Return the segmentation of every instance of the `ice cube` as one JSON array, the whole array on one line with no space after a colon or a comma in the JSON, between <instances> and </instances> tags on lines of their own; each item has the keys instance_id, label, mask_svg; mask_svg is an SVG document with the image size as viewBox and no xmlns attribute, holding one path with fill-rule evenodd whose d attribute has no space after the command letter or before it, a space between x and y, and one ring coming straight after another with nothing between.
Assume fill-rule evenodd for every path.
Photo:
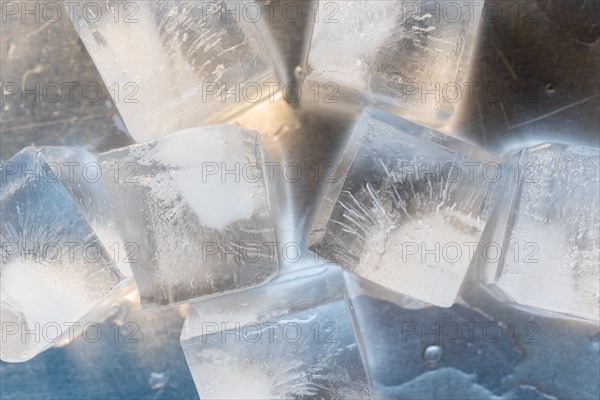
<instances>
[{"instance_id":1,"label":"ice cube","mask_svg":"<svg viewBox=\"0 0 600 400\"><path fill-rule=\"evenodd\" d=\"M26 148L1 166L0 207L2 221L0 232L0 245L2 253L0 267L2 339L1 356L3 360L18 362L28 360L59 341L62 335L73 328L74 324L125 280L125 276L116 266L109 251L93 227L102 227L110 231L110 216L95 215L101 210L106 212L101 200L104 195L100 179L95 182L87 177L76 176L87 162L95 163L86 151L63 148Z\"/></svg>"},{"instance_id":2,"label":"ice cube","mask_svg":"<svg viewBox=\"0 0 600 400\"><path fill-rule=\"evenodd\" d=\"M495 157L475 147L380 110L365 108L339 161L333 182L325 191L324 198L316 216L309 242L310 248L323 257L336 262L359 275L386 288L438 306L450 307L454 302L493 204L494 181L500 176L501 169Z\"/></svg>"},{"instance_id":3,"label":"ice cube","mask_svg":"<svg viewBox=\"0 0 600 400\"><path fill-rule=\"evenodd\" d=\"M401 115L432 127L443 125L456 111L460 100L470 91L464 83L474 45L483 2L428 0L404 1L353 0L321 1L315 17L315 26L310 49L307 81L310 91L318 93L323 101L330 97L361 94L371 97L376 102L390 106Z\"/></svg>"},{"instance_id":4,"label":"ice cube","mask_svg":"<svg viewBox=\"0 0 600 400\"><path fill-rule=\"evenodd\" d=\"M503 191L502 208L495 211L486 240L497 244L504 251L497 257L493 254L483 260L482 271L483 280L519 305L596 321L600 319L600 150L591 148L573 147L555 144L542 144L525 150L514 156L507 166L509 178Z\"/></svg>"},{"instance_id":5,"label":"ice cube","mask_svg":"<svg viewBox=\"0 0 600 400\"><path fill-rule=\"evenodd\" d=\"M82 148L59 146L45 146L36 149L47 163L47 167L40 165L41 168L52 168L64 187L69 193L88 223L107 251L119 268L123 275L130 277L133 273L125 255L125 244L119 235L114 219L114 215L105 189L102 182L102 172L96 155ZM35 151L32 147L30 151Z\"/></svg>"},{"instance_id":6,"label":"ice cube","mask_svg":"<svg viewBox=\"0 0 600 400\"><path fill-rule=\"evenodd\" d=\"M247 2L235 0L201 1L145 1L120 0L109 2L84 1L65 5L73 17L75 26L110 92L131 135L140 143L209 121L222 122L243 109L271 96L277 89L272 64L255 31L253 9Z\"/></svg>"},{"instance_id":7,"label":"ice cube","mask_svg":"<svg viewBox=\"0 0 600 400\"><path fill-rule=\"evenodd\" d=\"M270 178L263 168L265 161L259 135L254 131L224 125L191 129L153 141L107 152L99 156L105 184L127 247L127 252L145 309L155 308L251 287L265 282L278 274L276 238L267 185Z\"/></svg>"},{"instance_id":8,"label":"ice cube","mask_svg":"<svg viewBox=\"0 0 600 400\"><path fill-rule=\"evenodd\" d=\"M345 287L341 270L337 267L319 265L294 273L282 276L262 287L193 304L181 335L181 342L193 377L201 398L252 399L292 398L371 399L372 395L354 333L350 308L345 298Z\"/></svg>"}]
</instances>

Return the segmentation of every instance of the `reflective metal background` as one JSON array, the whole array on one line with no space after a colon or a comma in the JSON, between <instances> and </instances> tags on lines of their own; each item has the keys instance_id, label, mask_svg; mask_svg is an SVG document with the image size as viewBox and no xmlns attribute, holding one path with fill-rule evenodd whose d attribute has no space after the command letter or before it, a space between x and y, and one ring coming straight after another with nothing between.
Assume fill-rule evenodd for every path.
<instances>
[{"instance_id":1,"label":"reflective metal background","mask_svg":"<svg viewBox=\"0 0 600 400\"><path fill-rule=\"evenodd\" d=\"M600 147L600 4L593 0L506 0L487 1L469 79L475 89L473 96L463 96L461 111L445 129L446 133L471 141L500 154L532 144L550 140ZM51 350L24 364L0 364L0 398L197 398L196 394L179 345L179 333L182 322L181 312L175 309L145 316L133 302L103 324L104 334L97 343L78 343ZM0 128L0 160L4 161L26 145L81 145L98 152L122 146L130 142L110 97L82 44L66 18L54 23L8 18L0 24L1 81L28 85L70 82L97 83L102 90L97 101L93 93L86 97L76 90L74 102L66 98L54 103L28 96L23 102L16 96L2 97ZM261 105L238 118L237 123L260 130L274 161L299 164L302 175L297 182L277 181L282 241L301 240L308 216L314 211L316 194L329 162L335 160L357 115L357 108L324 109L317 104L290 105L280 101L274 104ZM286 76L291 79L305 52L306 24L295 26L280 21L272 25L273 32L263 40L279 48L288 66ZM544 331L549 359L559 364L573 352L561 354L560 342L569 336L555 327ZM110 321L122 319L138 322L140 330L133 337L137 342L123 343L122 335L115 341ZM577 371L577 365L594 376L599 367L594 360L582 357L568 369ZM571 372L563 379L575 379L576 372Z\"/></svg>"}]
</instances>

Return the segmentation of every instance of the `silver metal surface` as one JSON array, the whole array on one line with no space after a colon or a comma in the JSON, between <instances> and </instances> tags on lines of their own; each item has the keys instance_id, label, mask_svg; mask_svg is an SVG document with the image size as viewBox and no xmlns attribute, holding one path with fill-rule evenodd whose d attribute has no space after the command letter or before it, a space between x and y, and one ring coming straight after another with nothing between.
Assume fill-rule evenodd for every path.
<instances>
[{"instance_id":1,"label":"silver metal surface","mask_svg":"<svg viewBox=\"0 0 600 400\"><path fill-rule=\"evenodd\" d=\"M42 2L17 3L1 1L0 8L2 15L0 21L0 76L2 83L2 99L0 107L0 161L5 161L27 145L80 145L90 150L103 151L132 143L113 102L109 90L104 84L85 48L79 39L67 16L63 15L55 22L42 18ZM34 10L37 3L39 13L21 14L24 9ZM12 10L17 12L13 15L8 15Z\"/></svg>"},{"instance_id":2,"label":"silver metal surface","mask_svg":"<svg viewBox=\"0 0 600 400\"><path fill-rule=\"evenodd\" d=\"M476 143L500 155L527 145L548 140L600 147L600 3L593 0L503 0L487 1L469 79L474 88L473 96L463 95L460 112L444 130L448 134ZM24 364L0 364L0 395L3 399L20 398L197 398L179 343L182 315L174 309L159 316L142 314L133 304L132 320L140 326L136 344L122 344L111 338L110 323L105 327L105 336L97 344L81 343L51 350ZM359 111L357 107L330 107L304 100L299 104L290 104L281 99L272 104L264 103L238 117L235 122L260 131L273 160L284 165L297 164L302 175L297 179L292 168L284 178L276 180L282 242L302 241L318 201L317 194L331 162L336 161ZM93 103L81 96L53 103L40 99L10 97L2 100L0 124L0 160L4 161L26 145L81 145L98 152L130 143L105 86L101 84L101 98ZM100 83L100 78L74 30L64 18L57 23L31 21L24 23L17 17L1 23L0 58L2 81L43 85L54 82ZM592 374L600 368L595 360L582 356L585 351L573 344L573 335L583 332L575 325L565 328L553 321L539 320L547 352L546 363L562 363L570 357L581 357L564 368L568 373L558 380L563 384L576 379L578 366ZM280 77L290 81L298 79L297 68L306 56L309 23L292 25L277 21L263 38L266 45L280 50L284 62L279 62ZM597 342L597 335L588 339Z\"/></svg>"}]
</instances>

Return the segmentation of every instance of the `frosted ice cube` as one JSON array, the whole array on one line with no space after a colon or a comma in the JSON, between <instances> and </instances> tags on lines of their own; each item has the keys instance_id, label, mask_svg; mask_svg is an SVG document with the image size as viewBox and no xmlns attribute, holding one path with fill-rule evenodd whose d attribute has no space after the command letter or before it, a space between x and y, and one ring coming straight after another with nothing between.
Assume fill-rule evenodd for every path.
<instances>
[{"instance_id":1,"label":"frosted ice cube","mask_svg":"<svg viewBox=\"0 0 600 400\"><path fill-rule=\"evenodd\" d=\"M366 108L360 118L339 161L333 182L326 189L322 203L315 218L309 244L311 249L326 259L334 261L357 274L386 288L439 306L450 307L454 302L485 224L492 208L494 187L500 168L496 158L475 147L380 110Z\"/></svg>"},{"instance_id":2,"label":"frosted ice cube","mask_svg":"<svg viewBox=\"0 0 600 400\"><path fill-rule=\"evenodd\" d=\"M74 178L78 170L73 163L94 162L86 151L64 148L26 148L1 166L0 207L2 221L0 232L0 246L2 253L0 264L2 343L0 354L3 360L16 362L28 360L59 341L62 334L72 329L74 324L125 280L125 276L116 266L109 251L101 241L94 227L103 227L108 233L111 229L109 216L95 215L101 210L106 211L100 200L104 194L99 180L95 183L87 179ZM73 169L67 173L69 165ZM94 203L96 195L99 203Z\"/></svg>"},{"instance_id":3,"label":"frosted ice cube","mask_svg":"<svg viewBox=\"0 0 600 400\"><path fill-rule=\"evenodd\" d=\"M300 272L282 276L262 287L193 304L181 335L181 342L193 377L201 398L246 399L295 398L370 399L372 395L354 334L350 309L345 297L345 287L341 271L338 267L314 266Z\"/></svg>"},{"instance_id":4,"label":"frosted ice cube","mask_svg":"<svg viewBox=\"0 0 600 400\"><path fill-rule=\"evenodd\" d=\"M65 5L73 16L75 26L110 92L131 135L138 141L149 140L208 121L220 122L271 95L276 85L272 64L256 33L246 2L237 0L197 1L120 0L108 2L84 1Z\"/></svg>"},{"instance_id":5,"label":"frosted ice cube","mask_svg":"<svg viewBox=\"0 0 600 400\"><path fill-rule=\"evenodd\" d=\"M275 276L278 271L275 230L271 212L267 186L269 178L263 171L264 156L259 135L254 131L224 125L191 129L161 139L108 152L99 156L106 188L118 219L119 229L127 245L127 252L145 309L154 308L251 287L265 282Z\"/></svg>"},{"instance_id":6,"label":"frosted ice cube","mask_svg":"<svg viewBox=\"0 0 600 400\"><path fill-rule=\"evenodd\" d=\"M482 269L484 280L518 304L596 321L600 319L600 150L591 148L571 147L554 144L543 144L525 150L514 156L508 166L510 171L502 203L507 205L494 212L494 224L490 223L488 240L499 244L504 251L499 257L488 257Z\"/></svg>"},{"instance_id":7,"label":"frosted ice cube","mask_svg":"<svg viewBox=\"0 0 600 400\"><path fill-rule=\"evenodd\" d=\"M316 91L315 85L325 85L331 83L342 87L322 87L321 93L331 95L354 94L358 93L373 97L378 103L390 105L394 111L408 118L433 127L442 125L456 112L459 102L469 90L464 84L480 18L483 2L460 1L450 2L439 0L393 1L367 0L320 1L310 50L307 82Z\"/></svg>"}]
</instances>

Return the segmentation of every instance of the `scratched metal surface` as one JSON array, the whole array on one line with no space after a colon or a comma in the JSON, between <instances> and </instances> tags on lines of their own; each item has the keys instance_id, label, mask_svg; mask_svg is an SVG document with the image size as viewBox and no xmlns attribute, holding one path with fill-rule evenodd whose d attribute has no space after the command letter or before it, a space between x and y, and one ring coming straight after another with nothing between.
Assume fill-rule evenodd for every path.
<instances>
[{"instance_id":1,"label":"scratched metal surface","mask_svg":"<svg viewBox=\"0 0 600 400\"><path fill-rule=\"evenodd\" d=\"M129 137L112 101L111 96L67 17L63 16L55 22L41 18L41 7L38 16L40 21L35 21L36 14L25 16L25 22L21 21L21 14L7 15L7 2L3 1L0 30L0 72L3 88L1 112L0 161L5 161L26 145L80 145L92 150L102 151L129 144ZM53 18L48 10L48 18Z\"/></svg>"},{"instance_id":2,"label":"scratched metal surface","mask_svg":"<svg viewBox=\"0 0 600 400\"><path fill-rule=\"evenodd\" d=\"M487 2L487 18L483 19L469 81L493 91L466 99L459 114L444 131L479 144L499 154L533 143L549 140L600 146L600 6L597 1L581 0L553 1L547 0L499 1ZM142 313L134 302L119 306L103 325L104 335L96 344L82 341L48 351L29 362L21 364L0 363L0 395L2 399L65 398L198 398L178 342L183 317L180 310L163 311L160 315ZM64 99L56 103L3 97L1 111L0 158L3 162L25 145L79 144L98 152L130 143L108 93L74 30L65 19L55 24L9 20L0 24L0 57L2 82L35 83L65 82L98 83L102 88L101 98L93 103L76 92L74 100ZM530 365L511 357L489 360L498 364L498 371L519 371L497 379L540 387L540 393L524 391L520 398L548 398L552 396L576 398L597 398L600 363L591 349L598 348L598 335L586 328L534 317L539 326L541 344L516 350L536 355ZM356 110L342 109L335 112L321 110L317 105L290 106L284 103L277 103L239 117L238 123L260 129L273 159L299 163L306 172L335 159L356 116ZM315 194L321 185L314 175L307 173L296 184L278 182L283 241L301 239L306 222L315 206ZM125 331L115 341L113 321L135 322L139 328L134 342L124 341ZM301 37L292 26L277 22L273 27L273 42L285 43L284 37ZM457 356L449 361L458 369L468 372L480 366L467 357ZM438 318L460 318L471 311L456 307ZM393 306L380 300L364 300L380 312ZM499 397L507 389L491 383L484 389ZM380 313L373 315L373 327L390 319ZM531 316L517 316L520 321L532 321ZM504 315L510 311L500 307L497 313ZM289 56L289 61L296 64L297 58Z\"/></svg>"}]
</instances>

